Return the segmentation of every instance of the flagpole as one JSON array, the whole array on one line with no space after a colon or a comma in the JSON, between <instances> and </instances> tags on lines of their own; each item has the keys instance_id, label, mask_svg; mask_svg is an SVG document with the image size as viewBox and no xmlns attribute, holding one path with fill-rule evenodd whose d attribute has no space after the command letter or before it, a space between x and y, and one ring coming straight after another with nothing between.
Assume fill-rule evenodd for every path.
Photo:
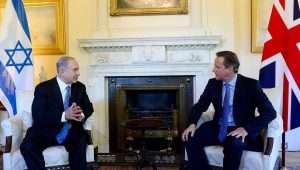
<instances>
[{"instance_id":1,"label":"flagpole","mask_svg":"<svg viewBox=\"0 0 300 170\"><path fill-rule=\"evenodd\" d=\"M282 141L281 145L282 149L282 164L280 170L287 170L287 169L285 165L286 161L285 163L285 132L283 132L282 135Z\"/></svg>"}]
</instances>

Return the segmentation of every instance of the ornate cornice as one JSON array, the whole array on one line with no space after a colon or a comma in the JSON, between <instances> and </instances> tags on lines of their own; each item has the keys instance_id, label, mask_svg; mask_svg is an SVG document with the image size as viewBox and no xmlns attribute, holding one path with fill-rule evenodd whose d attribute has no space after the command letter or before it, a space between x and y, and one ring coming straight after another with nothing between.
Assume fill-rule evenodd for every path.
<instances>
[{"instance_id":1,"label":"ornate cornice","mask_svg":"<svg viewBox=\"0 0 300 170\"><path fill-rule=\"evenodd\" d=\"M134 46L161 46L179 48L186 48L184 47L193 48L201 48L210 49L215 47L219 44L221 43L221 37L219 36L190 36L188 37L158 37L136 38L113 38L101 39L93 38L79 39L80 48L81 47L89 51L92 51L97 49L106 48L130 48Z\"/></svg>"}]
</instances>

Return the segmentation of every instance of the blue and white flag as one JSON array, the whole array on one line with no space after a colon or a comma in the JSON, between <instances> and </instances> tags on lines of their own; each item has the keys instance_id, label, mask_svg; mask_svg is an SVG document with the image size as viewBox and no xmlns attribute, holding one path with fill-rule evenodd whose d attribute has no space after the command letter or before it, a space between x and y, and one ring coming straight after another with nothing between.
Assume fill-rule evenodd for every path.
<instances>
[{"instance_id":1,"label":"blue and white flag","mask_svg":"<svg viewBox=\"0 0 300 170\"><path fill-rule=\"evenodd\" d=\"M30 34L28 24L24 7L22 0L7 0L7 2L4 11L3 19L1 23L0 32L0 100L9 113L10 116L13 116L22 110L19 108L21 100L25 100L19 95L27 91L33 91L33 71L32 48Z\"/></svg>"}]
</instances>

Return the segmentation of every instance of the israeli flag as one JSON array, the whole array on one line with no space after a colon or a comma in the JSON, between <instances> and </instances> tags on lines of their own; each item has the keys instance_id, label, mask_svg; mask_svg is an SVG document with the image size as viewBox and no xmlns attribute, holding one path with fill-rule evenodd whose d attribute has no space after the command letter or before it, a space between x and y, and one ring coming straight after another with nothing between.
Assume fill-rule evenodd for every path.
<instances>
[{"instance_id":1,"label":"israeli flag","mask_svg":"<svg viewBox=\"0 0 300 170\"><path fill-rule=\"evenodd\" d=\"M32 48L30 34L28 24L24 7L22 0L7 0L7 2L4 11L3 19L1 23L0 32L0 100L9 113L10 116L13 116L20 112L22 106L21 102L26 100L21 96L28 91L33 91L33 71Z\"/></svg>"}]
</instances>

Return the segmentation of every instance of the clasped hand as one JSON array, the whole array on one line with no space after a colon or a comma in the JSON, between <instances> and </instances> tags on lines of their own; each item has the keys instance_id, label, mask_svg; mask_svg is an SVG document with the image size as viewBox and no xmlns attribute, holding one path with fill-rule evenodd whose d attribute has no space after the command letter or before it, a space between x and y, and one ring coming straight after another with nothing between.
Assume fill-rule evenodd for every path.
<instances>
[{"instance_id":1,"label":"clasped hand","mask_svg":"<svg viewBox=\"0 0 300 170\"><path fill-rule=\"evenodd\" d=\"M66 120L71 120L80 121L78 122L82 121L82 120L84 117L82 113L82 110L80 106L76 106L78 105L74 102L65 112L65 116Z\"/></svg>"}]
</instances>

